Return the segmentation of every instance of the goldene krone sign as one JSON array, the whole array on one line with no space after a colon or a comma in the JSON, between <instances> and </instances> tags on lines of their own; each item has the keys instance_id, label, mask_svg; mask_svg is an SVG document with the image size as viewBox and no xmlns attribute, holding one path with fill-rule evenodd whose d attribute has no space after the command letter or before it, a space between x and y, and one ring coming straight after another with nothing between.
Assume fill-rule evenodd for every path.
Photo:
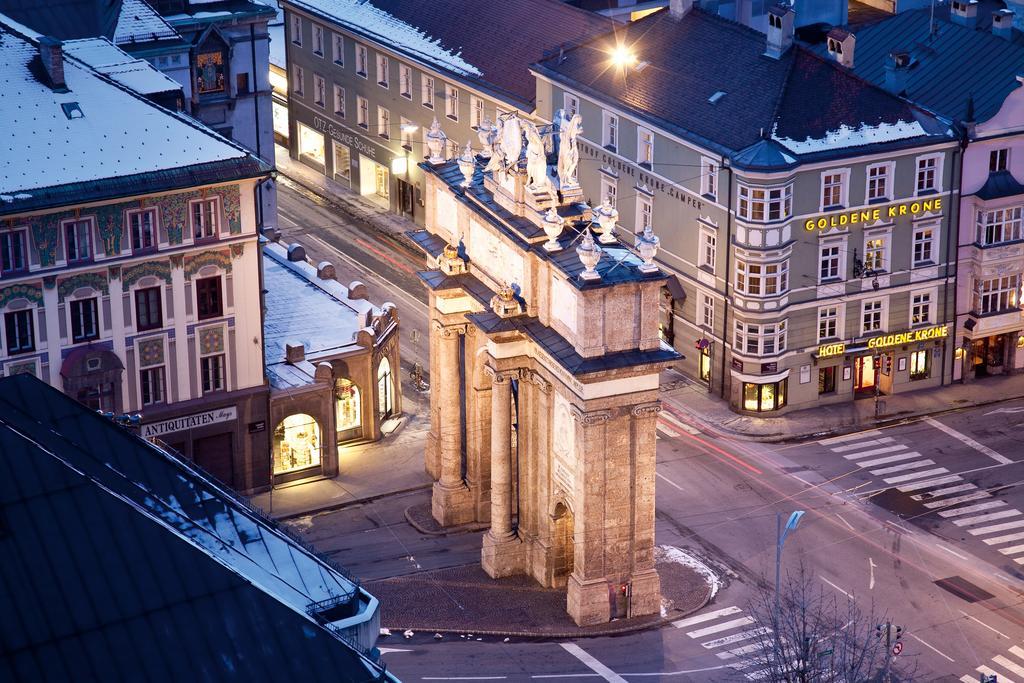
<instances>
[{"instance_id":1,"label":"goldene krone sign","mask_svg":"<svg viewBox=\"0 0 1024 683\"><path fill-rule=\"evenodd\" d=\"M870 209L861 209L836 213L807 220L804 225L806 231L822 230L879 221L885 218L889 219L909 215L913 217L929 213L941 212L942 208L942 197L937 197L927 200L919 200Z\"/></svg>"},{"instance_id":2,"label":"goldene krone sign","mask_svg":"<svg viewBox=\"0 0 1024 683\"><path fill-rule=\"evenodd\" d=\"M946 338L949 330L948 325L940 325L931 327L892 334L883 335L871 338L867 342L867 349L879 349L925 341ZM817 354L819 358L828 358L844 354L847 346L844 342L836 342L827 344L819 345Z\"/></svg>"}]
</instances>

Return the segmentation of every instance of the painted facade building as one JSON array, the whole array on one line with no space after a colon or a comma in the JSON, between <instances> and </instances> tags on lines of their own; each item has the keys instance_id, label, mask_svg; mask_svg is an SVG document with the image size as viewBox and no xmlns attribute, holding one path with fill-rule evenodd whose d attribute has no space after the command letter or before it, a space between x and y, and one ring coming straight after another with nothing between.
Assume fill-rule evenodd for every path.
<instances>
[{"instance_id":1,"label":"painted facade building","mask_svg":"<svg viewBox=\"0 0 1024 683\"><path fill-rule=\"evenodd\" d=\"M268 177L271 169L246 150L102 77L81 61L63 52L60 41L23 32L0 17L0 68L7 90L0 107L9 152L0 163L0 373L31 373L92 408L113 413L142 413L142 435L162 441L236 489L253 490L270 485L268 437L259 427L267 420L267 391L263 374L256 185ZM33 101L31 114L22 105Z\"/></svg>"},{"instance_id":2,"label":"painted facade building","mask_svg":"<svg viewBox=\"0 0 1024 683\"><path fill-rule=\"evenodd\" d=\"M440 0L428 3L412 3L395 0L283 0L287 44L289 140L290 155L385 208L423 223L425 214L424 176L418 164L426 155L425 136L435 118L440 121L448 138L447 158L455 158L468 142L477 151L500 113L514 111L526 116L533 114L535 88L527 66L564 44L606 29L609 19L552 0L525 0L485 7L474 0ZM486 14L486 30L467 31L460 17ZM500 50L494 48L498 35L504 43Z\"/></svg>"},{"instance_id":3,"label":"painted facade building","mask_svg":"<svg viewBox=\"0 0 1024 683\"><path fill-rule=\"evenodd\" d=\"M377 307L366 300L366 286L357 281L345 286L336 281L335 267L327 261L314 266L307 262L302 245L271 242L264 246L263 265L265 293L264 343L268 379L270 384L270 414L272 466L275 485L313 477L339 476L341 449L381 439L385 423L402 413L397 309L389 302Z\"/></svg>"},{"instance_id":4,"label":"painted facade building","mask_svg":"<svg viewBox=\"0 0 1024 683\"><path fill-rule=\"evenodd\" d=\"M953 352L955 233L951 230L959 165L958 141L947 123L848 73L856 46L842 31L830 38L831 54L819 56L793 42L793 11L773 10L767 36L684 2L672 7L536 65L538 116L548 118L559 108L581 112L589 123L581 142L580 181L590 205L615 207L622 228L635 234L652 225L663 243L657 259L674 275L662 295L662 336L687 356L680 367L741 412L767 414L934 386L950 382Z\"/></svg>"}]
</instances>

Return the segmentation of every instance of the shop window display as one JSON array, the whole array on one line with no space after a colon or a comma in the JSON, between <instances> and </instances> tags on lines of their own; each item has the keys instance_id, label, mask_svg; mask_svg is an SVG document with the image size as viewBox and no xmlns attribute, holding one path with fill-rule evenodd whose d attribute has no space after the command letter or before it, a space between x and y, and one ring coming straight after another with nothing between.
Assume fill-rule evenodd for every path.
<instances>
[{"instance_id":1,"label":"shop window display","mask_svg":"<svg viewBox=\"0 0 1024 683\"><path fill-rule=\"evenodd\" d=\"M279 424L274 433L274 474L281 474L321 465L321 430L315 419L306 414L295 414L287 417Z\"/></svg>"},{"instance_id":2,"label":"shop window display","mask_svg":"<svg viewBox=\"0 0 1024 683\"><path fill-rule=\"evenodd\" d=\"M743 410L763 412L776 410L785 406L787 380L763 384L743 383Z\"/></svg>"},{"instance_id":3,"label":"shop window display","mask_svg":"<svg viewBox=\"0 0 1024 683\"><path fill-rule=\"evenodd\" d=\"M338 440L342 441L361 436L361 399L358 387L348 379L339 379L336 383L335 394L336 416L336 429L339 434Z\"/></svg>"}]
</instances>

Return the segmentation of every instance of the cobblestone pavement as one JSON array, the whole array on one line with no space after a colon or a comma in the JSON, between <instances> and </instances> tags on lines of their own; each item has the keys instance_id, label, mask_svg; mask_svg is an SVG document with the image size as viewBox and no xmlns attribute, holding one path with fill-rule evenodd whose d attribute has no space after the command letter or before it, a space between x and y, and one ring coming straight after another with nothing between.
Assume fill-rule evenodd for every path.
<instances>
[{"instance_id":1,"label":"cobblestone pavement","mask_svg":"<svg viewBox=\"0 0 1024 683\"><path fill-rule=\"evenodd\" d=\"M530 577L518 576L493 580L477 565L454 567L367 582L365 588L381 601L382 608L381 623L398 635L399 630L442 632L462 635L478 634L576 638L637 630L650 627L671 619L677 619L702 607L710 597L710 588L706 581L690 568L666 561L657 565L662 582L663 614L615 621L611 623L585 627L577 627L566 613L566 590L543 588Z\"/></svg>"}]
</instances>

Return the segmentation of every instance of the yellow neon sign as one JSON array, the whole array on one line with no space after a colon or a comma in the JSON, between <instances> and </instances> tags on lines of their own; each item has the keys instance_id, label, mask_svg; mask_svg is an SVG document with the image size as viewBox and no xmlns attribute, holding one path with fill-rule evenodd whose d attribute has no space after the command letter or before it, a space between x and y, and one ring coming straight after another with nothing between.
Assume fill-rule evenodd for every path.
<instances>
[{"instance_id":1,"label":"yellow neon sign","mask_svg":"<svg viewBox=\"0 0 1024 683\"><path fill-rule=\"evenodd\" d=\"M807 220L804 225L806 231L822 230L878 221L883 218L894 218L908 215L915 217L925 213L938 212L942 210L942 197L937 197L927 200L920 200L871 209L862 209L838 213Z\"/></svg>"},{"instance_id":2,"label":"yellow neon sign","mask_svg":"<svg viewBox=\"0 0 1024 683\"><path fill-rule=\"evenodd\" d=\"M834 343L830 344L820 345L818 348L818 354L819 358L827 358L842 355L845 351L846 346L845 343Z\"/></svg>"},{"instance_id":3,"label":"yellow neon sign","mask_svg":"<svg viewBox=\"0 0 1024 683\"><path fill-rule=\"evenodd\" d=\"M942 325L910 331L874 337L867 341L867 349L878 349L930 340L939 339L948 337L949 330L948 325ZM847 344L841 341L827 344L820 345L817 352L818 358L828 358L843 355L846 351Z\"/></svg>"}]
</instances>

